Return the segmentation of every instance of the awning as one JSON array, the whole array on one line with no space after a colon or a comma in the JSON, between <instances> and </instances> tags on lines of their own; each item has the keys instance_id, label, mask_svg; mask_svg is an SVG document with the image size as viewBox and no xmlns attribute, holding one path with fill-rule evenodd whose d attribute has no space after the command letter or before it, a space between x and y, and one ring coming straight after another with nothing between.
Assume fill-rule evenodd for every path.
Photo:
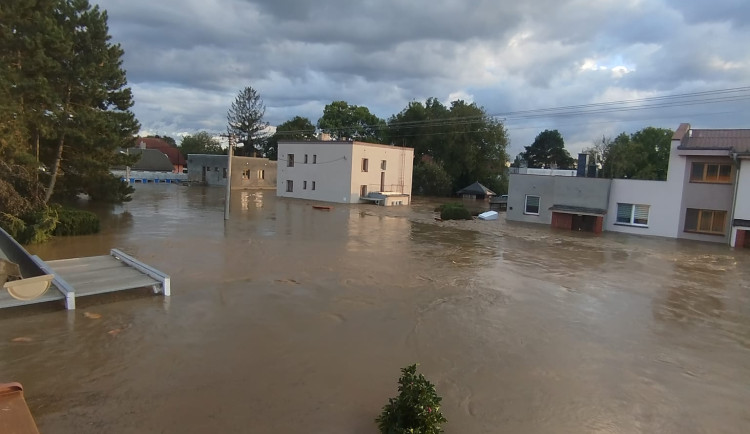
<instances>
[{"instance_id":1,"label":"awning","mask_svg":"<svg viewBox=\"0 0 750 434\"><path fill-rule=\"evenodd\" d=\"M602 217L607 213L606 209L591 208L575 206L561 205L556 204L549 208L550 211L561 213L569 214L584 215L588 215Z\"/></svg>"},{"instance_id":2,"label":"awning","mask_svg":"<svg viewBox=\"0 0 750 434\"><path fill-rule=\"evenodd\" d=\"M745 227L750 228L750 220L742 219L734 219L733 224L733 226L738 227Z\"/></svg>"}]
</instances>

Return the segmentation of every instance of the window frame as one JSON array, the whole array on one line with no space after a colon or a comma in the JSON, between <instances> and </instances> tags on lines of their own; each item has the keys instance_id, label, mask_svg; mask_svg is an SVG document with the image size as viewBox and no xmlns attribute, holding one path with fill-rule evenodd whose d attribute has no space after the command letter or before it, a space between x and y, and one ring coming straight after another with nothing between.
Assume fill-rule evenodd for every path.
<instances>
[{"instance_id":1,"label":"window frame","mask_svg":"<svg viewBox=\"0 0 750 434\"><path fill-rule=\"evenodd\" d=\"M364 172L369 172L369 159L367 158L362 158L361 171Z\"/></svg>"},{"instance_id":2,"label":"window frame","mask_svg":"<svg viewBox=\"0 0 750 434\"><path fill-rule=\"evenodd\" d=\"M307 188L307 180L303 180L303 190L306 190Z\"/></svg>"},{"instance_id":3,"label":"window frame","mask_svg":"<svg viewBox=\"0 0 750 434\"><path fill-rule=\"evenodd\" d=\"M531 195L527 194L526 196L525 194L524 209L524 214L527 215L536 215L536 216L540 215L541 205L541 196L537 195ZM528 205L529 207L528 201L530 197L534 197L537 198L537 206L536 204L537 211L535 212L529 212L528 209Z\"/></svg>"},{"instance_id":4,"label":"window frame","mask_svg":"<svg viewBox=\"0 0 750 434\"><path fill-rule=\"evenodd\" d=\"M615 221L615 225L629 226L640 227L649 227L650 213L650 205L646 204L622 203L617 203L617 207ZM630 212L629 221L623 222L619 220L620 216L620 206L630 206ZM646 207L646 223L636 223L636 215L639 207Z\"/></svg>"},{"instance_id":5,"label":"window frame","mask_svg":"<svg viewBox=\"0 0 750 434\"><path fill-rule=\"evenodd\" d=\"M293 192L293 180L286 180L286 192Z\"/></svg>"},{"instance_id":6,"label":"window frame","mask_svg":"<svg viewBox=\"0 0 750 434\"><path fill-rule=\"evenodd\" d=\"M304 154L304 164L308 164L308 154Z\"/></svg>"},{"instance_id":7,"label":"window frame","mask_svg":"<svg viewBox=\"0 0 750 434\"><path fill-rule=\"evenodd\" d=\"M294 167L294 154L288 154L287 159L287 167Z\"/></svg>"},{"instance_id":8,"label":"window frame","mask_svg":"<svg viewBox=\"0 0 750 434\"><path fill-rule=\"evenodd\" d=\"M313 153L312 164L317 164L317 156L318 155L314 154Z\"/></svg>"},{"instance_id":9,"label":"window frame","mask_svg":"<svg viewBox=\"0 0 750 434\"><path fill-rule=\"evenodd\" d=\"M258 169L258 179L263 180L265 180L265 171L264 169L260 169L259 171ZM248 174L248 180L249 178L249 173ZM248 171L249 172L249 168Z\"/></svg>"},{"instance_id":10,"label":"window frame","mask_svg":"<svg viewBox=\"0 0 750 434\"><path fill-rule=\"evenodd\" d=\"M709 235L726 236L727 220L728 211L724 210L696 209L698 208L686 208L685 219L683 228L684 232ZM705 230L701 228L704 218L704 213L711 213L711 220L708 226L712 229ZM695 223L695 228L688 228L688 214L692 211L696 212ZM717 215L722 215L721 226L721 231L717 231L713 230L715 219Z\"/></svg>"},{"instance_id":11,"label":"window frame","mask_svg":"<svg viewBox=\"0 0 750 434\"><path fill-rule=\"evenodd\" d=\"M709 162L703 161L696 161L691 162L690 171L689 182L694 183L725 184L732 184L732 164L730 163ZM727 177L722 177L722 168L729 168L729 173ZM716 174L709 177L710 168L715 166ZM696 176L696 171L700 171L700 176ZM697 170L698 165L702 166L701 170Z\"/></svg>"},{"instance_id":12,"label":"window frame","mask_svg":"<svg viewBox=\"0 0 750 434\"><path fill-rule=\"evenodd\" d=\"M316 181L312 181L311 188L311 190L316 190Z\"/></svg>"}]
</instances>

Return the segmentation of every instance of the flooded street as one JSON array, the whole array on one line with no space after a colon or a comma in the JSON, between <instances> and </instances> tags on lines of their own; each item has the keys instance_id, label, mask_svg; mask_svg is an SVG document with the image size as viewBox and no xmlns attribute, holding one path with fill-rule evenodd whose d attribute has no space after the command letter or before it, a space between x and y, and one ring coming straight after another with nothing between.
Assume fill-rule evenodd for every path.
<instances>
[{"instance_id":1,"label":"flooded street","mask_svg":"<svg viewBox=\"0 0 750 434\"><path fill-rule=\"evenodd\" d=\"M598 237L503 221L435 222L432 203L417 199L411 208L336 204L332 211L314 210L307 201L276 198L274 192L234 192L230 221L223 221L223 189L139 184L132 203L95 210L103 217L101 234L57 239L29 250L46 260L104 254L117 247L172 276L172 298L142 290L78 299L76 311L66 312L59 305L27 307L0 311L0 380L23 382L29 406L43 433L236 433L376 433L374 420L389 397L395 396L399 368L417 362L443 398L446 433L746 433L750 420L750 253L719 245L607 233Z\"/></svg>"}]
</instances>

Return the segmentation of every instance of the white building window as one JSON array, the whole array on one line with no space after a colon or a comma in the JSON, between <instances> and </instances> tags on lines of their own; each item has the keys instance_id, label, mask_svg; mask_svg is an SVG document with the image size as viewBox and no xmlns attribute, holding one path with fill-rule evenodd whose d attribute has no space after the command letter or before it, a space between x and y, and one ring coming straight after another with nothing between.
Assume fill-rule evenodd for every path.
<instances>
[{"instance_id":1,"label":"white building window","mask_svg":"<svg viewBox=\"0 0 750 434\"><path fill-rule=\"evenodd\" d=\"M287 167L294 167L294 154L288 154L287 163Z\"/></svg>"},{"instance_id":2,"label":"white building window","mask_svg":"<svg viewBox=\"0 0 750 434\"><path fill-rule=\"evenodd\" d=\"M648 227L648 222L649 212L650 206L641 204L618 203L616 222L617 224L639 226Z\"/></svg>"},{"instance_id":3,"label":"white building window","mask_svg":"<svg viewBox=\"0 0 750 434\"><path fill-rule=\"evenodd\" d=\"M258 179L262 179L261 180L265 179L265 172L262 168L261 170L258 170ZM249 169L248 172L248 180L249 178Z\"/></svg>"},{"instance_id":4,"label":"white building window","mask_svg":"<svg viewBox=\"0 0 750 434\"><path fill-rule=\"evenodd\" d=\"M317 156L318 155L314 154L313 153L312 164L317 164Z\"/></svg>"},{"instance_id":5,"label":"white building window","mask_svg":"<svg viewBox=\"0 0 750 434\"><path fill-rule=\"evenodd\" d=\"M286 191L289 192L293 192L293 181L291 180L287 180L286 183Z\"/></svg>"},{"instance_id":6,"label":"white building window","mask_svg":"<svg viewBox=\"0 0 750 434\"><path fill-rule=\"evenodd\" d=\"M305 179L303 182L303 190L306 190L307 188L307 182Z\"/></svg>"},{"instance_id":7,"label":"white building window","mask_svg":"<svg viewBox=\"0 0 750 434\"><path fill-rule=\"evenodd\" d=\"M312 190L316 190L316 181L312 181L311 191Z\"/></svg>"},{"instance_id":8,"label":"white building window","mask_svg":"<svg viewBox=\"0 0 750 434\"><path fill-rule=\"evenodd\" d=\"M304 164L308 164L308 154L304 154Z\"/></svg>"},{"instance_id":9,"label":"white building window","mask_svg":"<svg viewBox=\"0 0 750 434\"><path fill-rule=\"evenodd\" d=\"M525 195L525 205L524 214L539 215L540 203L540 196L530 195Z\"/></svg>"}]
</instances>

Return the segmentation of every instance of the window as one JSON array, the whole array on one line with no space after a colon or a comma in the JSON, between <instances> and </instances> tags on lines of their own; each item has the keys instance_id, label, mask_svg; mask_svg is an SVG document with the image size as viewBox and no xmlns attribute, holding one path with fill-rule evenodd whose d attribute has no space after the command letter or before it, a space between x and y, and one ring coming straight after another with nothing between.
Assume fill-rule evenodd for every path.
<instances>
[{"instance_id":1,"label":"window","mask_svg":"<svg viewBox=\"0 0 750 434\"><path fill-rule=\"evenodd\" d=\"M304 154L304 164L308 164L308 154Z\"/></svg>"},{"instance_id":2,"label":"window","mask_svg":"<svg viewBox=\"0 0 750 434\"><path fill-rule=\"evenodd\" d=\"M312 163L315 164L317 163L317 156L318 155L314 154L313 155Z\"/></svg>"},{"instance_id":3,"label":"window","mask_svg":"<svg viewBox=\"0 0 750 434\"><path fill-rule=\"evenodd\" d=\"M287 167L294 167L294 154L288 154L287 163Z\"/></svg>"},{"instance_id":4,"label":"window","mask_svg":"<svg viewBox=\"0 0 750 434\"><path fill-rule=\"evenodd\" d=\"M647 226L648 224L649 209L650 209L649 205L618 203L616 222L616 224L640 226Z\"/></svg>"},{"instance_id":5,"label":"window","mask_svg":"<svg viewBox=\"0 0 750 434\"><path fill-rule=\"evenodd\" d=\"M731 175L732 171L731 164L706 163L698 162L692 162L690 181L693 182L718 183L731 183Z\"/></svg>"},{"instance_id":6,"label":"window","mask_svg":"<svg viewBox=\"0 0 750 434\"><path fill-rule=\"evenodd\" d=\"M360 190L360 197L366 197L367 195L367 185L361 185Z\"/></svg>"},{"instance_id":7,"label":"window","mask_svg":"<svg viewBox=\"0 0 750 434\"><path fill-rule=\"evenodd\" d=\"M303 190L306 190L307 188L307 181L305 181L307 180L303 181Z\"/></svg>"},{"instance_id":8,"label":"window","mask_svg":"<svg viewBox=\"0 0 750 434\"><path fill-rule=\"evenodd\" d=\"M226 179L227 177L227 168L223 168L223 178Z\"/></svg>"},{"instance_id":9,"label":"window","mask_svg":"<svg viewBox=\"0 0 750 434\"><path fill-rule=\"evenodd\" d=\"M692 232L714 234L723 235L725 231L726 211L693 209L688 208L686 213L685 222L685 232Z\"/></svg>"},{"instance_id":10,"label":"window","mask_svg":"<svg viewBox=\"0 0 750 434\"><path fill-rule=\"evenodd\" d=\"M386 160L382 160L381 163L381 170L386 170L387 165L387 161Z\"/></svg>"},{"instance_id":11,"label":"window","mask_svg":"<svg viewBox=\"0 0 750 434\"><path fill-rule=\"evenodd\" d=\"M312 181L311 190L316 190L316 181Z\"/></svg>"},{"instance_id":12,"label":"window","mask_svg":"<svg viewBox=\"0 0 750 434\"><path fill-rule=\"evenodd\" d=\"M258 170L258 174L256 175L259 177L257 178L262 180L265 179L265 172L262 168L261 170ZM249 177L249 169L248 171L248 179Z\"/></svg>"},{"instance_id":13,"label":"window","mask_svg":"<svg viewBox=\"0 0 750 434\"><path fill-rule=\"evenodd\" d=\"M286 191L289 192L293 192L293 181L291 180L287 180L286 183Z\"/></svg>"},{"instance_id":14,"label":"window","mask_svg":"<svg viewBox=\"0 0 750 434\"><path fill-rule=\"evenodd\" d=\"M540 203L540 196L526 195L525 200L525 209L524 213L527 214L539 215Z\"/></svg>"},{"instance_id":15,"label":"window","mask_svg":"<svg viewBox=\"0 0 750 434\"><path fill-rule=\"evenodd\" d=\"M245 169L247 170L243 170L242 174L242 178L243 180L247 180L249 179L250 171L249 169Z\"/></svg>"},{"instance_id":16,"label":"window","mask_svg":"<svg viewBox=\"0 0 750 434\"><path fill-rule=\"evenodd\" d=\"M362 172L368 172L368 165L369 161L367 158L363 158L362 161Z\"/></svg>"}]
</instances>

